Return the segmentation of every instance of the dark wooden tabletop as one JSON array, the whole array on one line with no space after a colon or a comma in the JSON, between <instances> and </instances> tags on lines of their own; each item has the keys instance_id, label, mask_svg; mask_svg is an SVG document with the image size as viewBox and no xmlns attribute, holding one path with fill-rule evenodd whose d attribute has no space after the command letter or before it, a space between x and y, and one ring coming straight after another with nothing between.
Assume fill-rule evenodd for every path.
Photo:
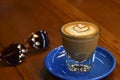
<instances>
[{"instance_id":1,"label":"dark wooden tabletop","mask_svg":"<svg viewBox=\"0 0 120 80\"><path fill-rule=\"evenodd\" d=\"M38 52L36 53L30 54L22 64L16 66L8 66L0 62L0 80L58 80L58 79L47 71L44 65L45 56L47 55L49 51L56 47L60 45L62 45L61 36L59 30L62 25L69 22L76 21L88 21L100 25L101 29L101 31L98 45L103 47L109 50L114 56L116 60L116 66L114 70L110 75L103 79L104 80L119 80L120 78L120 35L120 0L0 0L0 45L4 47L12 43L17 42L25 43L25 39L27 39L30 34L35 31L41 30L43 29L47 31L50 39L50 45L48 49L42 52Z\"/></svg>"}]
</instances>

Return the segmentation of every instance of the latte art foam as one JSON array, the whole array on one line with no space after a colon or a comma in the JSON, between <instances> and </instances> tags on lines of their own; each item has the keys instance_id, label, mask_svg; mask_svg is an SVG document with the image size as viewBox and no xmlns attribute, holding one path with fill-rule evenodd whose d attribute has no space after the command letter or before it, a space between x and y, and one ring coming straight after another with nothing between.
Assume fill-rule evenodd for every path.
<instances>
[{"instance_id":1,"label":"latte art foam","mask_svg":"<svg viewBox=\"0 0 120 80\"><path fill-rule=\"evenodd\" d=\"M75 25L73 28L73 30L74 30L79 33L80 32L84 32L88 30L90 28L86 26L81 24L77 24L79 25Z\"/></svg>"},{"instance_id":2,"label":"latte art foam","mask_svg":"<svg viewBox=\"0 0 120 80\"><path fill-rule=\"evenodd\" d=\"M93 35L99 32L99 30L97 26L97 25L87 22L79 21L80 22L75 22L69 23L63 26L61 30L64 34L69 36L76 37L84 37Z\"/></svg>"}]
</instances>

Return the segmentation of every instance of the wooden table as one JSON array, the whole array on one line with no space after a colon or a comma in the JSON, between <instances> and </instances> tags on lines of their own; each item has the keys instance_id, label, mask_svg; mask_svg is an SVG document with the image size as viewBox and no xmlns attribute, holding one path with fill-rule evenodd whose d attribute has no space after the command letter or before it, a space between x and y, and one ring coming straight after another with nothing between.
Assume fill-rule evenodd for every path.
<instances>
[{"instance_id":1,"label":"wooden table","mask_svg":"<svg viewBox=\"0 0 120 80\"><path fill-rule=\"evenodd\" d=\"M109 50L114 56L116 60L116 66L114 70L110 75L103 79L104 80L119 80L120 78L120 35L119 37L120 31L120 0L0 0L0 44L5 47L6 46L12 43L17 42L26 43L24 42L32 32L37 31L43 29L47 30L50 40L50 47L46 51L37 53L30 54L23 63L15 67L13 66L8 66L0 62L0 80L58 80L58 79L47 71L44 65L44 60L49 51L58 46L62 44L61 40L61 36L59 30L62 25L69 22L74 21L78 21L80 20L93 22L94 23L100 25L101 29L101 31L98 45L103 47Z\"/></svg>"}]
</instances>

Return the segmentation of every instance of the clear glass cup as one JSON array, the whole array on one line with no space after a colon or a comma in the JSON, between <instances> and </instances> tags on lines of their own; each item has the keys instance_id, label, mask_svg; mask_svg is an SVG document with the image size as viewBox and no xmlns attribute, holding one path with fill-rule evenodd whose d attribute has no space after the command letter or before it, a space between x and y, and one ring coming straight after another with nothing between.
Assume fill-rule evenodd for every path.
<instances>
[{"instance_id":1,"label":"clear glass cup","mask_svg":"<svg viewBox=\"0 0 120 80\"><path fill-rule=\"evenodd\" d=\"M94 52L97 46L98 41L99 33L100 30L98 26L92 23L83 21L78 21L74 22L71 22L66 24L61 27L61 31L62 37L63 46L66 52L66 64L68 68L70 71L79 72L88 72L93 66Z\"/></svg>"}]
</instances>

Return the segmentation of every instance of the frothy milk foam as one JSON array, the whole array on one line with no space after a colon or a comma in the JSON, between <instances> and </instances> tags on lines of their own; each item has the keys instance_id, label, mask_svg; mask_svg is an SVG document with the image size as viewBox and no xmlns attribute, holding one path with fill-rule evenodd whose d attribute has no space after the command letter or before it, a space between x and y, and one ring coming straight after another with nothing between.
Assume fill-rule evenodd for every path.
<instances>
[{"instance_id":1,"label":"frothy milk foam","mask_svg":"<svg viewBox=\"0 0 120 80\"><path fill-rule=\"evenodd\" d=\"M96 34L98 31L99 30L97 26L94 24L88 22L84 22L83 21L79 22L75 22L69 23L63 26L62 28L62 32L67 35L70 36L77 37L77 38L90 36Z\"/></svg>"},{"instance_id":2,"label":"frothy milk foam","mask_svg":"<svg viewBox=\"0 0 120 80\"><path fill-rule=\"evenodd\" d=\"M64 25L61 29L61 31L63 35L62 39L63 41L63 45L67 53L74 59L78 61L83 61L92 56L93 53L97 45L98 37L97 32L98 34L99 30L98 26L92 23L82 21L78 21L76 22L72 22Z\"/></svg>"}]
</instances>

